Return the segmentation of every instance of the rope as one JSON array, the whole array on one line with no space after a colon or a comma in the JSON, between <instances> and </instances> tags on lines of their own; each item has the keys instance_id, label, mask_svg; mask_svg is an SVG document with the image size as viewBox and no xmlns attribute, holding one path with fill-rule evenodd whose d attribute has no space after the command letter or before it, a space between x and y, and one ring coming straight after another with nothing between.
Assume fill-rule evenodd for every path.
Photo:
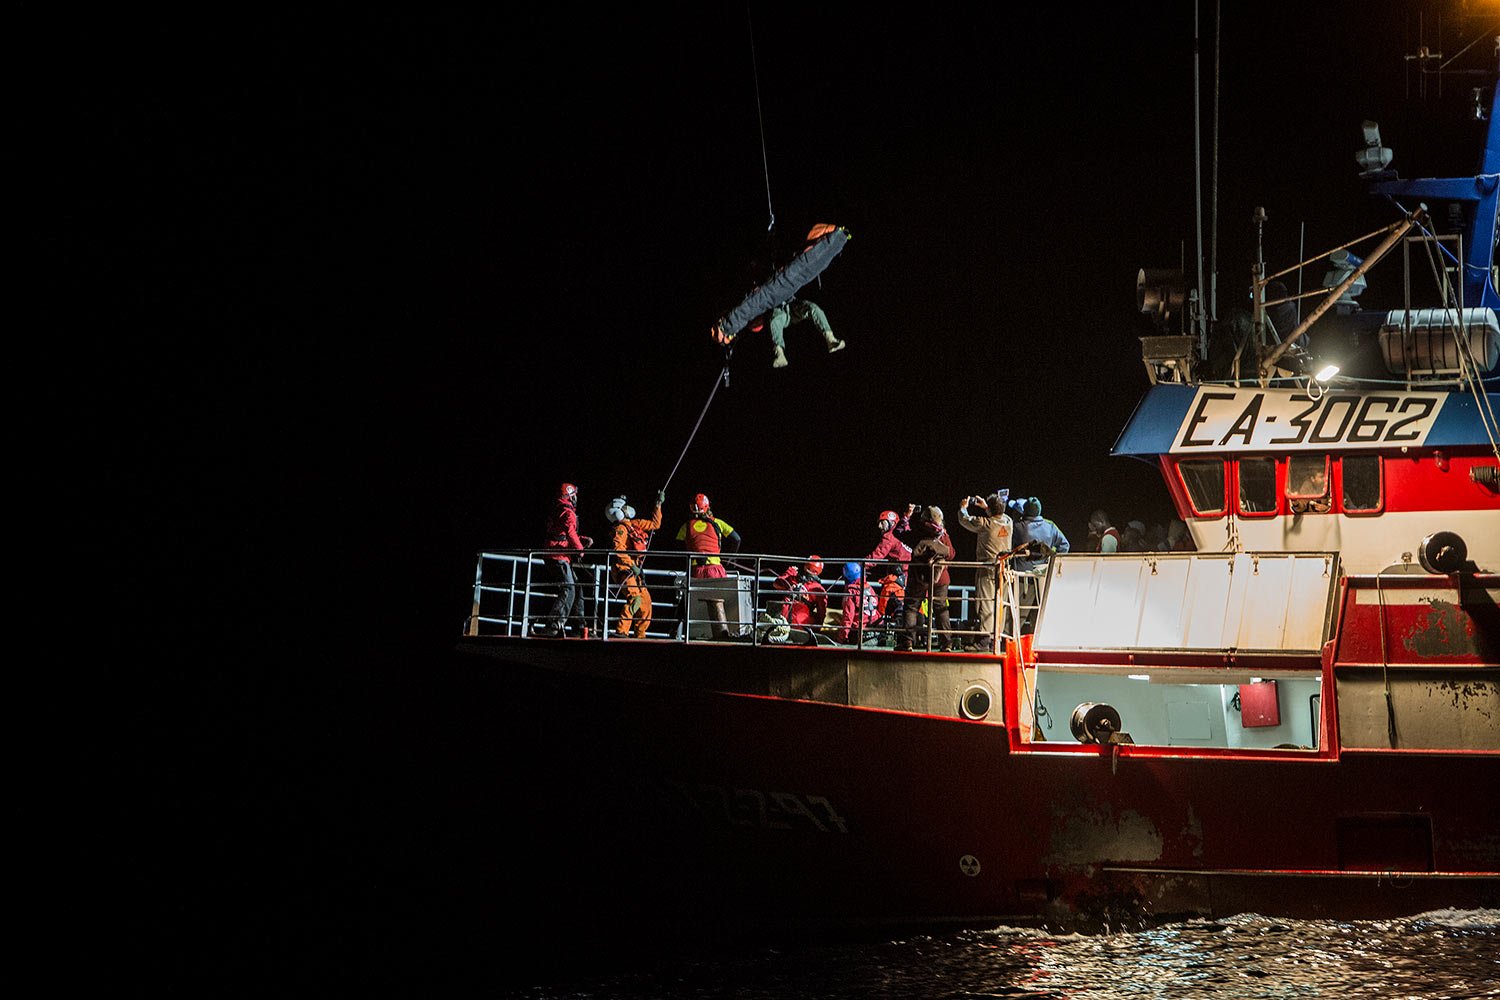
<instances>
[{"instance_id":1,"label":"rope","mask_svg":"<svg viewBox=\"0 0 1500 1000\"><path fill-rule=\"evenodd\" d=\"M716 378L713 388L671 472L659 492L665 493L679 468L695 437L707 412L721 385L727 385L729 378L729 368L727 362ZM634 565L637 570L644 566L644 553L649 550L655 535L654 529L648 536L645 546L634 558ZM609 600L617 599L620 591L634 574L627 573L625 577L616 584Z\"/></svg>"},{"instance_id":2,"label":"rope","mask_svg":"<svg viewBox=\"0 0 1500 1000\"><path fill-rule=\"evenodd\" d=\"M678 470L682 461L690 447L713 400L720 386L727 385L729 376L729 368L727 363L716 378L713 388L702 410L686 443L665 483L661 488L661 492L665 492Z\"/></svg>"},{"instance_id":3,"label":"rope","mask_svg":"<svg viewBox=\"0 0 1500 1000\"><path fill-rule=\"evenodd\" d=\"M763 170L765 178L768 212L769 218L767 232L774 232L775 216L772 204L769 171L758 75L758 69L753 30L753 21L748 1L746 9L752 60L752 71L755 89L758 120L762 150Z\"/></svg>"},{"instance_id":4,"label":"rope","mask_svg":"<svg viewBox=\"0 0 1500 1000\"><path fill-rule=\"evenodd\" d=\"M1464 314L1457 308L1456 297L1446 270L1441 265L1434 251L1457 264L1457 258L1440 243L1432 232L1419 224L1419 228L1427 238L1424 242L1425 255L1434 279L1438 283L1445 316L1451 310L1455 316L1454 341L1458 359L1461 381L1466 381L1473 397L1493 453L1500 462L1500 444L1496 438L1497 421L1483 384L1483 374L1473 353L1470 339L1467 335Z\"/></svg>"},{"instance_id":5,"label":"rope","mask_svg":"<svg viewBox=\"0 0 1500 1000\"><path fill-rule=\"evenodd\" d=\"M1378 602L1382 676L1388 727L1388 738L1391 749L1397 748L1397 736L1392 695L1389 678L1385 620L1386 613L1381 582L1383 577L1378 571L1375 578Z\"/></svg>"}]
</instances>

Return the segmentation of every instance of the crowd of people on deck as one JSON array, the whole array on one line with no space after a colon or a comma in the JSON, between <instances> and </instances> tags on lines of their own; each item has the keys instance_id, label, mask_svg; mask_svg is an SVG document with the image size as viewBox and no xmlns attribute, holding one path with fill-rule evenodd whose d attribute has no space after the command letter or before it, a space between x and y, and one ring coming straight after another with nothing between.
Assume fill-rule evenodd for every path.
<instances>
[{"instance_id":1,"label":"crowd of people on deck","mask_svg":"<svg viewBox=\"0 0 1500 1000\"><path fill-rule=\"evenodd\" d=\"M771 581L770 597L755 624L761 639L772 644L819 633L844 644L863 641L909 651L925 635L937 651L993 651L997 614L1006 613L1006 631L1034 623L1009 621L1011 612L997 592L998 573L981 568L974 571L973 628L953 630L949 596L951 562L973 562L985 567L1008 563L1033 596L1039 594L1040 576L1051 556L1072 551L1101 552L1192 551L1193 543L1182 520L1149 526L1137 519L1118 529L1104 509L1090 515L1085 545L1075 549L1059 525L1044 516L1038 497L1011 498L1008 488L960 498L957 525L974 538L974 554L960 557L941 507L908 504L904 512L881 510L875 525L880 537L863 560L845 562L831 587L824 583L825 562L815 554L789 565ZM645 638L652 621L652 598L644 574L643 556L663 522L664 491L658 491L650 515L640 517L624 495L611 498L604 515L612 528L607 561L602 567L585 563L594 538L578 533L578 486L562 483L544 529L556 596L546 616L532 623L530 634L543 637L588 636L593 615L587 606L600 568L606 569L612 630L617 638ZM692 580L713 581L728 577L723 556L740 551L743 539L734 527L714 513L707 495L694 495L686 519L676 531L673 551L692 553L689 572ZM713 639L742 638L732 627L722 594L710 584L698 587ZM955 632L966 632L972 637L962 642Z\"/></svg>"}]
</instances>

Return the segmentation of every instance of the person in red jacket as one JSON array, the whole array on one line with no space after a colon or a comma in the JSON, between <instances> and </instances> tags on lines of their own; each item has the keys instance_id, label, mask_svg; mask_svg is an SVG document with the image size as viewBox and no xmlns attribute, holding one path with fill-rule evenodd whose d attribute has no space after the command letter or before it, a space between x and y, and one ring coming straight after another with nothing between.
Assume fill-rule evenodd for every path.
<instances>
[{"instance_id":1,"label":"person in red jacket","mask_svg":"<svg viewBox=\"0 0 1500 1000\"><path fill-rule=\"evenodd\" d=\"M909 576L903 609L905 630L897 639L896 650L911 651L915 639L923 601L928 602L928 614L933 626L941 632L937 637L937 650L945 652L951 651L952 641L947 632L949 628L949 612L947 594L950 581L947 563L956 557L956 551L945 529L942 510L930 505L924 510L917 530L918 540L912 551Z\"/></svg>"},{"instance_id":2,"label":"person in red jacket","mask_svg":"<svg viewBox=\"0 0 1500 1000\"><path fill-rule=\"evenodd\" d=\"M911 530L910 518L916 509L915 504L908 504L906 515L898 516L894 510L885 510L879 516L878 527L882 534L880 541L866 558L867 563L883 561L898 564L903 573L911 555L911 546L897 536L909 534Z\"/></svg>"},{"instance_id":3,"label":"person in red jacket","mask_svg":"<svg viewBox=\"0 0 1500 1000\"><path fill-rule=\"evenodd\" d=\"M559 592L542 624L533 626L532 635L547 637L558 637L564 634L568 615L573 609L578 597L577 586L571 559L581 555L581 550L592 545L593 539L578 534L576 508L578 489L573 483L564 483L560 485L554 508L546 523L546 548L558 550L557 554L549 556L553 574L559 585Z\"/></svg>"},{"instance_id":4,"label":"person in red jacket","mask_svg":"<svg viewBox=\"0 0 1500 1000\"><path fill-rule=\"evenodd\" d=\"M781 613L792 625L815 629L823 624L827 611L827 592L819 577L824 565L818 555L811 555L803 565L790 567L773 582L774 588L791 596L783 603L784 609Z\"/></svg>"},{"instance_id":5,"label":"person in red jacket","mask_svg":"<svg viewBox=\"0 0 1500 1000\"><path fill-rule=\"evenodd\" d=\"M738 551L742 541L737 531L726 522L713 515L709 498L700 492L693 498L688 521L681 526L676 534L676 539L688 551L705 554L706 558L693 560L692 575L693 579L721 579L728 576L718 556L727 542L730 551ZM714 638L722 640L731 638L723 599L718 597L700 598L707 606L710 613Z\"/></svg>"},{"instance_id":6,"label":"person in red jacket","mask_svg":"<svg viewBox=\"0 0 1500 1000\"><path fill-rule=\"evenodd\" d=\"M862 637L863 630L874 624L878 616L878 602L875 592L864 578L860 562L850 561L845 564L843 573L844 583L844 594L841 604L841 618L838 633L840 643L846 643Z\"/></svg>"}]
</instances>

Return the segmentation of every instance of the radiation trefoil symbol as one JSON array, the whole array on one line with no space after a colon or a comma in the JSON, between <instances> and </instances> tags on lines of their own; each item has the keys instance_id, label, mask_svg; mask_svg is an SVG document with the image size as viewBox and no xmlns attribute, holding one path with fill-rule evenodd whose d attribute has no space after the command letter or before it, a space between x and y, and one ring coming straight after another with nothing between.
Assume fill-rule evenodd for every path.
<instances>
[{"instance_id":1,"label":"radiation trefoil symbol","mask_svg":"<svg viewBox=\"0 0 1500 1000\"><path fill-rule=\"evenodd\" d=\"M960 869L966 876L973 877L977 876L980 872L981 868L980 862L974 856L965 854L960 860L959 865Z\"/></svg>"}]
</instances>

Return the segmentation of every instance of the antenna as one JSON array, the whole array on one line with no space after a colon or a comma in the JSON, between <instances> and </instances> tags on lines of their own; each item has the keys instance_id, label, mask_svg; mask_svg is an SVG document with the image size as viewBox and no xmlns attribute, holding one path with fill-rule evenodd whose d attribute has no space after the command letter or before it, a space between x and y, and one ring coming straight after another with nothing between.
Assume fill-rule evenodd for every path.
<instances>
[{"instance_id":1,"label":"antenna","mask_svg":"<svg viewBox=\"0 0 1500 1000\"><path fill-rule=\"evenodd\" d=\"M1214 117L1212 139L1212 176L1210 198L1211 213L1209 279L1209 317L1212 322L1217 323L1217 238L1218 226L1217 203L1219 148L1220 76L1220 42L1221 4L1216 0L1214 67Z\"/></svg>"},{"instance_id":2,"label":"antenna","mask_svg":"<svg viewBox=\"0 0 1500 1000\"><path fill-rule=\"evenodd\" d=\"M1202 358L1207 356L1207 336L1206 313L1203 300L1203 294L1206 287L1204 279L1201 138L1201 85L1199 77L1200 48L1199 39L1199 5L1195 3L1194 38L1194 137L1197 244L1196 263L1198 300L1194 318L1199 338L1199 353Z\"/></svg>"}]
</instances>

